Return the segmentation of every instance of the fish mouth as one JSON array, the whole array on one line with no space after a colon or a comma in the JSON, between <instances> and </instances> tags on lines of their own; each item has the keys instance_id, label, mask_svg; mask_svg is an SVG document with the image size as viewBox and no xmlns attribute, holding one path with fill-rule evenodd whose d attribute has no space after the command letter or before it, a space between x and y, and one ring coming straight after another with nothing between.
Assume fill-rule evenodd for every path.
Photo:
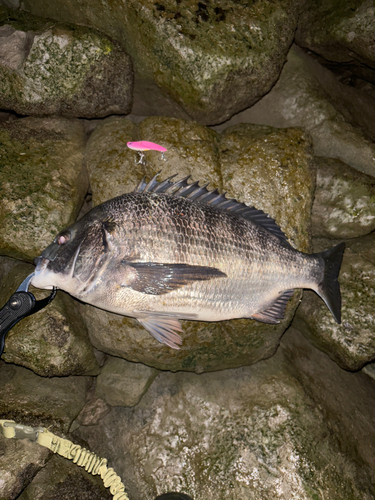
<instances>
[{"instance_id":1,"label":"fish mouth","mask_svg":"<svg viewBox=\"0 0 375 500\"><path fill-rule=\"evenodd\" d=\"M41 255L41 256L36 257L33 262L36 267L35 272L38 273L44 271L48 265L48 264L50 261L50 260L46 258Z\"/></svg>"}]
</instances>

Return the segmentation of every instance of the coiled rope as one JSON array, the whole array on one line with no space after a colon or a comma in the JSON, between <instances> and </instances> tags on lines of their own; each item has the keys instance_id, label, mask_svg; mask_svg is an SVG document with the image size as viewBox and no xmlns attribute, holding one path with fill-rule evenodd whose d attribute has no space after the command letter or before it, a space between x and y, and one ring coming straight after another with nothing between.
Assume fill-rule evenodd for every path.
<instances>
[{"instance_id":1,"label":"coiled rope","mask_svg":"<svg viewBox=\"0 0 375 500\"><path fill-rule=\"evenodd\" d=\"M114 500L130 500L125 492L125 487L120 478L113 469L107 467L107 459L98 457L96 454L68 440L55 435L45 428L37 427L36 428L18 424L11 420L0 420L0 430L5 438L27 439L36 442L63 457L73 461L76 465L82 467L89 473L93 475L100 475L106 488L109 488L110 493L113 495Z\"/></svg>"}]
</instances>

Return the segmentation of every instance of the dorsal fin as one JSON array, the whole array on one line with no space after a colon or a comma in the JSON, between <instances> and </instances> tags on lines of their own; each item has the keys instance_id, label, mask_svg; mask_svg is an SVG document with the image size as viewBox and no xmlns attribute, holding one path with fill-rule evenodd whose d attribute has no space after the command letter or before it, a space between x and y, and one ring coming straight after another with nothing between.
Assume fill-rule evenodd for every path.
<instances>
[{"instance_id":1,"label":"dorsal fin","mask_svg":"<svg viewBox=\"0 0 375 500\"><path fill-rule=\"evenodd\" d=\"M144 177L133 192L142 193L150 192L155 193L162 193L184 198L209 205L220 209L229 211L237 214L265 229L280 239L285 245L290 246L284 233L274 220L263 211L249 206L234 199L230 199L226 198L225 193L221 194L217 189L210 191L207 189L208 183L200 187L198 181L191 184L187 182L190 178L190 175L178 181L174 182L172 180L177 174L173 175L159 183L156 179L160 173L159 171L147 184Z\"/></svg>"}]
</instances>

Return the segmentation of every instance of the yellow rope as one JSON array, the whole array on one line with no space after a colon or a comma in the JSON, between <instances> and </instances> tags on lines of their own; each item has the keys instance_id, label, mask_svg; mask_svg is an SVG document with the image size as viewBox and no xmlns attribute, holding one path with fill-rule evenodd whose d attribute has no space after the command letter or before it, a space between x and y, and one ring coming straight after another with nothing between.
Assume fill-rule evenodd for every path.
<instances>
[{"instance_id":1,"label":"yellow rope","mask_svg":"<svg viewBox=\"0 0 375 500\"><path fill-rule=\"evenodd\" d=\"M116 473L113 468L107 468L107 460L99 457L94 453L79 446L66 439L60 438L44 428L39 427L35 428L18 424L10 420L0 420L0 429L5 438L30 439L60 455L71 460L77 465L85 468L85 470L93 475L100 475L103 481L105 487L109 489L115 500L129 500L120 477Z\"/></svg>"}]
</instances>

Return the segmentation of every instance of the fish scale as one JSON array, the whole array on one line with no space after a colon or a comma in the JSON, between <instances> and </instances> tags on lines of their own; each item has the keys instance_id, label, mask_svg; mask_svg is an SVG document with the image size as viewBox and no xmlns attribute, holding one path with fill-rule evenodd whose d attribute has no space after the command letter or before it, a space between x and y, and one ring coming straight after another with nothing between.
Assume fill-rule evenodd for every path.
<instances>
[{"instance_id":1,"label":"fish scale","mask_svg":"<svg viewBox=\"0 0 375 500\"><path fill-rule=\"evenodd\" d=\"M135 191L110 200L94 208L75 224L60 233L52 244L44 250L39 258L32 284L42 288L58 287L83 301L106 310L137 318L157 340L175 348L181 344L179 319L214 321L236 318L250 318L269 323L277 323L283 318L287 303L295 288L311 288L323 298L337 321L340 321L341 297L337 280L345 244L319 254L305 254L292 248L284 234L273 220L261 211L194 184L188 184L187 179L175 182L168 179L160 183L155 178L146 184L143 180Z\"/></svg>"}]
</instances>

